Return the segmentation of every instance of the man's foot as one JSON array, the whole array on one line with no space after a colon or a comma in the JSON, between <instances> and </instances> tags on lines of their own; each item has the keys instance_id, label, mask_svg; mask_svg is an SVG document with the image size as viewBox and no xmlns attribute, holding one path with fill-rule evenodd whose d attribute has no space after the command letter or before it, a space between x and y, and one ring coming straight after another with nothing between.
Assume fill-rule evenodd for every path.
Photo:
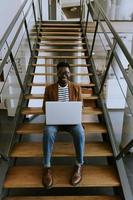
<instances>
[{"instance_id":1,"label":"man's foot","mask_svg":"<svg viewBox=\"0 0 133 200\"><path fill-rule=\"evenodd\" d=\"M43 170L42 185L43 183L44 187L47 187L45 188L50 189L51 188L53 184L53 180L52 171L50 167L45 167Z\"/></svg>"},{"instance_id":2,"label":"man's foot","mask_svg":"<svg viewBox=\"0 0 133 200\"><path fill-rule=\"evenodd\" d=\"M75 186L76 185L82 180L82 165L75 165L74 168L73 174L71 178L71 184Z\"/></svg>"}]
</instances>

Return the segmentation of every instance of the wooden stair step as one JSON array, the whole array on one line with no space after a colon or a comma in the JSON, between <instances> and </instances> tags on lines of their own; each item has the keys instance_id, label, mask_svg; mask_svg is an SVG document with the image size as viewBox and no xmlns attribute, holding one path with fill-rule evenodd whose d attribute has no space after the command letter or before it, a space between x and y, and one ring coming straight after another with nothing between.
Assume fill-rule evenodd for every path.
<instances>
[{"instance_id":1,"label":"wooden stair step","mask_svg":"<svg viewBox=\"0 0 133 200\"><path fill-rule=\"evenodd\" d=\"M116 196L108 196L106 194L106 196L101 195L97 196L99 195L95 196L97 195L93 196L92 195L90 196L63 196L63 199L66 200L80 200L82 197L82 200L121 200L120 197ZM47 200L45 199L50 200L62 200L62 196L46 196L48 197L44 196L17 196L15 197L6 197L5 200Z\"/></svg>"},{"instance_id":2,"label":"wooden stair step","mask_svg":"<svg viewBox=\"0 0 133 200\"><path fill-rule=\"evenodd\" d=\"M43 23L42 22L41 27L53 27L51 28L56 27L70 27L74 28L72 27L80 28L81 26L79 22L79 24L73 23L69 24L71 23L65 23L67 24L63 23L55 23L57 24L53 23L49 24L47 23Z\"/></svg>"},{"instance_id":3,"label":"wooden stair step","mask_svg":"<svg viewBox=\"0 0 133 200\"><path fill-rule=\"evenodd\" d=\"M21 114L26 115L34 114L37 115L43 115L44 113L42 109L43 108L37 107L30 107L26 108L23 108L21 112ZM102 114L102 113L101 109L97 108L89 107L85 107L82 112L83 115L98 115Z\"/></svg>"},{"instance_id":4,"label":"wooden stair step","mask_svg":"<svg viewBox=\"0 0 133 200\"><path fill-rule=\"evenodd\" d=\"M42 152L43 147L42 146L42 142L20 142L22 143L15 144L15 145L10 155L12 157L42 157L43 155L43 150ZM109 144L101 142L91 142L85 144L85 151L84 156L87 157L93 157L108 156L112 156L112 151L109 145ZM56 142L56 143L54 146L52 157L66 157L75 156L75 151L74 146L72 143L60 142Z\"/></svg>"},{"instance_id":5,"label":"wooden stair step","mask_svg":"<svg viewBox=\"0 0 133 200\"><path fill-rule=\"evenodd\" d=\"M44 94L27 94L26 96L25 94L25 99L44 99Z\"/></svg>"},{"instance_id":6,"label":"wooden stair step","mask_svg":"<svg viewBox=\"0 0 133 200\"><path fill-rule=\"evenodd\" d=\"M43 52L84 52L87 50L85 49L34 49L34 51Z\"/></svg>"},{"instance_id":7,"label":"wooden stair step","mask_svg":"<svg viewBox=\"0 0 133 200\"><path fill-rule=\"evenodd\" d=\"M8 170L7 176L4 183L4 188L43 188L42 181L42 177L43 171L42 167L38 166L14 166ZM83 174L83 178L81 182L79 183L78 187L116 187L120 186L119 178L118 177L115 170L112 166L106 166L84 165ZM69 184L69 176L70 178L73 170L73 166L54 166L53 168L53 172L54 186L52 187L74 187Z\"/></svg>"},{"instance_id":8,"label":"wooden stair step","mask_svg":"<svg viewBox=\"0 0 133 200\"><path fill-rule=\"evenodd\" d=\"M58 65L56 64L44 64L46 63L42 64L43 63L39 64L32 64L33 67L39 66L40 67L55 67ZM70 64L69 63L70 67L89 67L92 65L88 64Z\"/></svg>"},{"instance_id":9,"label":"wooden stair step","mask_svg":"<svg viewBox=\"0 0 133 200\"><path fill-rule=\"evenodd\" d=\"M69 40L72 41L70 40L78 41L76 40L81 41L82 41L83 38L82 37L72 36L38 36L38 40L39 39L43 41L46 40L58 40L56 41L61 40ZM37 36L30 36L31 39L33 39L37 37Z\"/></svg>"},{"instance_id":10,"label":"wooden stair step","mask_svg":"<svg viewBox=\"0 0 133 200\"><path fill-rule=\"evenodd\" d=\"M42 87L50 85L47 83L42 83L34 82L32 83L28 83L28 86L32 87L32 86L36 87L34 86L38 87Z\"/></svg>"},{"instance_id":11,"label":"wooden stair step","mask_svg":"<svg viewBox=\"0 0 133 200\"><path fill-rule=\"evenodd\" d=\"M73 32L75 31L78 32L76 31L80 32L81 30L81 28L73 27L74 28L68 27L58 27L58 31L66 31ZM41 27L39 28L38 29L38 30L45 31L57 31L57 28L55 27ZM36 28L31 29L34 31L36 31Z\"/></svg>"},{"instance_id":12,"label":"wooden stair step","mask_svg":"<svg viewBox=\"0 0 133 200\"><path fill-rule=\"evenodd\" d=\"M44 99L44 94L27 94L26 96L25 94L25 99ZM88 100L86 99L93 100L98 99L98 97L96 96L94 96L86 94L82 94L82 99Z\"/></svg>"},{"instance_id":13,"label":"wooden stair step","mask_svg":"<svg viewBox=\"0 0 133 200\"><path fill-rule=\"evenodd\" d=\"M49 35L70 35L74 36L72 35L80 36L83 34L80 32L67 32L59 31L61 32L58 31L54 32L56 31L52 32L54 31L50 32L46 31L48 32L45 31L41 31L43 30L39 31L38 30L38 34L42 36ZM37 32L33 32L33 31L29 34L32 35L36 35L37 33Z\"/></svg>"},{"instance_id":14,"label":"wooden stair step","mask_svg":"<svg viewBox=\"0 0 133 200\"><path fill-rule=\"evenodd\" d=\"M98 96L86 94L82 94L82 99L85 100L94 100L98 99Z\"/></svg>"},{"instance_id":15,"label":"wooden stair step","mask_svg":"<svg viewBox=\"0 0 133 200\"><path fill-rule=\"evenodd\" d=\"M19 124L19 128L18 126L16 133L17 131L17 134L42 134L43 132L44 127L44 123L24 123L20 125ZM102 124L96 123L92 122L94 123L83 123L83 124L85 131L86 134L95 133L99 133L99 134L103 133L107 133L107 131L106 126Z\"/></svg>"},{"instance_id":16,"label":"wooden stair step","mask_svg":"<svg viewBox=\"0 0 133 200\"><path fill-rule=\"evenodd\" d=\"M57 73L30 73L31 76L57 76ZM71 73L71 76L91 76L94 74L90 73Z\"/></svg>"},{"instance_id":17,"label":"wooden stair step","mask_svg":"<svg viewBox=\"0 0 133 200\"><path fill-rule=\"evenodd\" d=\"M43 115L44 114L42 108L38 107L29 107L27 108L23 108L21 112L21 114L26 115L32 114L39 115Z\"/></svg>"},{"instance_id":18,"label":"wooden stair step","mask_svg":"<svg viewBox=\"0 0 133 200\"><path fill-rule=\"evenodd\" d=\"M105 125L104 124L96 123L98 122L94 122L90 123L83 123L84 128L86 133L107 133L107 129Z\"/></svg>"},{"instance_id":19,"label":"wooden stair step","mask_svg":"<svg viewBox=\"0 0 133 200\"><path fill-rule=\"evenodd\" d=\"M102 114L102 110L100 108L88 107L84 107L83 109L83 113L82 111L83 115L98 115Z\"/></svg>"},{"instance_id":20,"label":"wooden stair step","mask_svg":"<svg viewBox=\"0 0 133 200\"><path fill-rule=\"evenodd\" d=\"M89 57L87 56L34 56L33 59L86 59Z\"/></svg>"},{"instance_id":21,"label":"wooden stair step","mask_svg":"<svg viewBox=\"0 0 133 200\"><path fill-rule=\"evenodd\" d=\"M42 83L34 82L32 83L28 83L28 86L38 86L42 87L50 85L51 84L46 83ZM80 83L78 84L82 87L88 87L86 88L90 87L94 87L96 85L93 83Z\"/></svg>"},{"instance_id":22,"label":"wooden stair step","mask_svg":"<svg viewBox=\"0 0 133 200\"><path fill-rule=\"evenodd\" d=\"M40 43L39 41L38 45L43 46L79 46L77 47L81 46L86 45L86 43L80 42L76 42L72 41L74 42L51 42L53 43L49 42L42 42Z\"/></svg>"}]
</instances>

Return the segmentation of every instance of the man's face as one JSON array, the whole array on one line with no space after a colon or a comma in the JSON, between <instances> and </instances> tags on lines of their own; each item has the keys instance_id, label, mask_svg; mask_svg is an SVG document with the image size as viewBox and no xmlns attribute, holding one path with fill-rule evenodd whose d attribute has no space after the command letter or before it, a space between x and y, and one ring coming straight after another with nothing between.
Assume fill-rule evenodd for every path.
<instances>
[{"instance_id":1,"label":"man's face","mask_svg":"<svg viewBox=\"0 0 133 200\"><path fill-rule=\"evenodd\" d=\"M60 85L61 86L63 87L66 86L70 77L70 71L69 67L65 67L61 66L63 67L59 67L58 72L57 70L58 82Z\"/></svg>"}]
</instances>

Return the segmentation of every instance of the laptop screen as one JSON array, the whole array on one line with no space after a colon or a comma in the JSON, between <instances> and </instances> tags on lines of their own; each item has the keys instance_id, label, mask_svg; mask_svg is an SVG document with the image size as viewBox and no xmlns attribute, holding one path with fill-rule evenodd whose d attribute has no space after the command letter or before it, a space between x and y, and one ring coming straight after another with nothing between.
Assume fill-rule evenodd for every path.
<instances>
[{"instance_id":1,"label":"laptop screen","mask_svg":"<svg viewBox=\"0 0 133 200\"><path fill-rule=\"evenodd\" d=\"M46 105L46 124L49 125L64 125L79 124L81 123L82 113L82 102L80 101L71 101L67 102L51 101L47 101L45 107Z\"/></svg>"}]
</instances>

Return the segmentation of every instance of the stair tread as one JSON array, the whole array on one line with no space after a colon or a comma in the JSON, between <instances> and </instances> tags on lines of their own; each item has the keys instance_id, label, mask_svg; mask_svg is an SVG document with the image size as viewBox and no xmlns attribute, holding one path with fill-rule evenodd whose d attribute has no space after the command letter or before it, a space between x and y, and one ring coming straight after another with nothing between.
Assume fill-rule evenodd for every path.
<instances>
[{"instance_id":1,"label":"stair tread","mask_svg":"<svg viewBox=\"0 0 133 200\"><path fill-rule=\"evenodd\" d=\"M79 32L74 31L76 32L69 31L71 32L56 31L58 30L54 31L49 32L51 31L44 31L40 30L42 31L38 31L39 34L44 35L74 35L78 36L76 35L81 36L82 34L82 33L78 31ZM33 31L29 34L34 35L35 33L35 36L37 32L35 32L37 31Z\"/></svg>"},{"instance_id":2,"label":"stair tread","mask_svg":"<svg viewBox=\"0 0 133 200\"><path fill-rule=\"evenodd\" d=\"M88 133L106 133L107 131L106 126L104 124L96 123L98 122L94 122L90 123L83 123L84 129L85 127L85 132Z\"/></svg>"},{"instance_id":3,"label":"stair tread","mask_svg":"<svg viewBox=\"0 0 133 200\"><path fill-rule=\"evenodd\" d=\"M35 56L32 58L37 59L85 59L89 57L87 56Z\"/></svg>"},{"instance_id":4,"label":"stair tread","mask_svg":"<svg viewBox=\"0 0 133 200\"><path fill-rule=\"evenodd\" d=\"M60 24L56 23L57 24L52 23L50 24L46 23L42 23L41 26L41 27L45 27L43 26L47 27L51 27L52 25L52 29L54 27L64 27L62 26L67 27L73 27L71 28L75 27L79 28L82 26L79 24L71 23L73 24L58 23Z\"/></svg>"},{"instance_id":5,"label":"stair tread","mask_svg":"<svg viewBox=\"0 0 133 200\"><path fill-rule=\"evenodd\" d=\"M37 75L39 76L43 75L41 76L57 76L57 73L32 73L29 75L33 76ZM90 76L94 74L91 73L71 73L71 76Z\"/></svg>"},{"instance_id":6,"label":"stair tread","mask_svg":"<svg viewBox=\"0 0 133 200\"><path fill-rule=\"evenodd\" d=\"M48 86L50 84L46 83L43 83L39 82L41 83L35 82L31 83L28 83L28 86ZM77 83L82 87L94 87L96 85L93 83Z\"/></svg>"},{"instance_id":7,"label":"stair tread","mask_svg":"<svg viewBox=\"0 0 133 200\"><path fill-rule=\"evenodd\" d=\"M15 145L10 155L12 157L42 157L43 155L43 150L42 152L43 147L42 146L42 142L22 142L15 144ZM109 145L109 144L101 142L89 142L85 144L85 151L84 156L87 157L108 156L112 156L112 151ZM54 145L53 153L52 156L55 157L62 157L75 156L75 150L73 144L74 143L62 142L56 142L56 145Z\"/></svg>"},{"instance_id":8,"label":"stair tread","mask_svg":"<svg viewBox=\"0 0 133 200\"><path fill-rule=\"evenodd\" d=\"M37 64L33 64L31 65L36 67L37 66L42 67L40 66L45 67L55 67L58 65L56 64L47 64L43 63L45 64L40 63L42 64L35 63ZM92 65L88 64L81 64L77 63L79 64L70 64L69 63L70 67L89 67Z\"/></svg>"},{"instance_id":9,"label":"stair tread","mask_svg":"<svg viewBox=\"0 0 133 200\"><path fill-rule=\"evenodd\" d=\"M27 94L26 96L25 94L25 99L44 99L44 94ZM82 99L90 99L94 100L98 98L99 97L87 94L82 94Z\"/></svg>"},{"instance_id":10,"label":"stair tread","mask_svg":"<svg viewBox=\"0 0 133 200\"><path fill-rule=\"evenodd\" d=\"M14 166L8 170L7 176L4 183L4 188L41 188L43 187L42 182L42 177L43 171L42 167L38 166ZM98 165L100 166L90 165L84 165L83 172L83 178L81 182L80 182L78 186L81 187L116 187L120 186L120 183L117 175L115 169L111 166L104 166ZM70 166L54 166L53 169L54 186L52 187L74 187L69 184L69 176L70 178L74 167Z\"/></svg>"},{"instance_id":11,"label":"stair tread","mask_svg":"<svg viewBox=\"0 0 133 200\"><path fill-rule=\"evenodd\" d=\"M41 115L39 114L44 114L43 109L42 111L42 107L26 107L28 108L23 108L21 112L21 114L25 115L32 114L38 114ZM86 107L85 107L82 112L83 115L88 115L86 114L90 115L89 114L91 115L95 115L102 114L102 112L100 108Z\"/></svg>"},{"instance_id":12,"label":"stair tread","mask_svg":"<svg viewBox=\"0 0 133 200\"><path fill-rule=\"evenodd\" d=\"M44 123L24 123L20 125L19 126L17 130L17 133L20 134L30 134L34 133L41 134L43 133ZM107 131L106 127L105 126L105 125L97 123L93 123L95 122L91 123L85 123L83 124L85 129L85 132L88 133L106 133Z\"/></svg>"},{"instance_id":13,"label":"stair tread","mask_svg":"<svg viewBox=\"0 0 133 200\"><path fill-rule=\"evenodd\" d=\"M66 200L78 200L82 198L82 200L121 200L120 197L116 196L109 196L105 195L107 196L103 195L105 196L101 195L94 196L90 195L92 196L63 196L63 199ZM50 200L62 200L62 196L47 196L47 199L46 196L18 196L20 197L16 196L18 197L8 197L4 199L7 200L47 200L45 199Z\"/></svg>"},{"instance_id":14,"label":"stair tread","mask_svg":"<svg viewBox=\"0 0 133 200\"><path fill-rule=\"evenodd\" d=\"M71 40L69 41L73 40L75 41L79 40L77 41L82 41L83 38L78 36L38 36L38 40L39 39L44 40ZM37 37L37 36L30 36L31 39L32 37L32 39Z\"/></svg>"},{"instance_id":15,"label":"stair tread","mask_svg":"<svg viewBox=\"0 0 133 200\"><path fill-rule=\"evenodd\" d=\"M81 28L80 27L73 27L72 29L71 27L58 27L58 32L59 30L66 30L67 31L67 30L73 32L73 31L81 31ZM40 29L42 30L45 30L46 31L48 30L48 31L54 30L54 31L57 31L57 28L56 27L41 27ZM31 29L34 31L36 31L36 28ZM39 29L39 28L38 29Z\"/></svg>"},{"instance_id":16,"label":"stair tread","mask_svg":"<svg viewBox=\"0 0 133 200\"><path fill-rule=\"evenodd\" d=\"M39 43L41 42L37 43L41 46L55 46L53 45L60 46L62 45L65 46L63 45L68 46L70 45L71 46L81 46L86 45L86 43L80 42L51 42L53 43L49 42L44 42L46 43L43 42Z\"/></svg>"},{"instance_id":17,"label":"stair tread","mask_svg":"<svg viewBox=\"0 0 133 200\"><path fill-rule=\"evenodd\" d=\"M41 48L43 49L34 49L34 51L43 52L84 52L87 50L85 49L55 49L49 48L51 49L47 49Z\"/></svg>"}]
</instances>

